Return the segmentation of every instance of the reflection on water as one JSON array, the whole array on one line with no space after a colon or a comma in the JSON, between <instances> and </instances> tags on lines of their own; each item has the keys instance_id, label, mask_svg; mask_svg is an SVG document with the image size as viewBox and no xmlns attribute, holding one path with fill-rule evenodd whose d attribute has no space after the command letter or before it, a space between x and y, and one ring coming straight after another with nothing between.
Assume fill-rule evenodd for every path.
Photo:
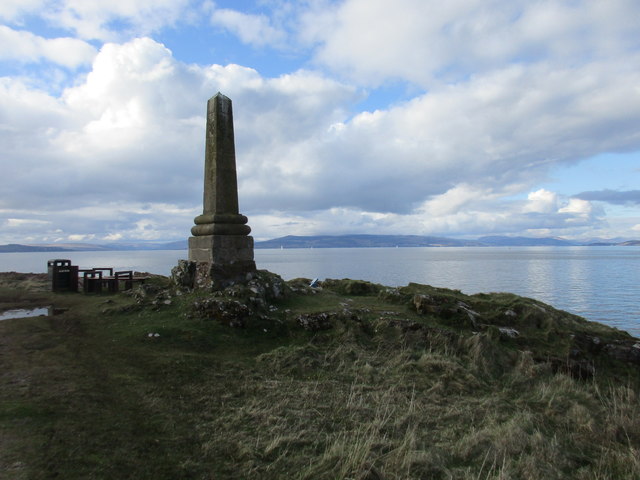
<instances>
[{"instance_id":1,"label":"reflection on water","mask_svg":"<svg viewBox=\"0 0 640 480\"><path fill-rule=\"evenodd\" d=\"M26 318L31 317L44 316L49 315L49 311L50 307L40 307L33 309L14 309L5 311L0 314L0 321L5 320L17 318Z\"/></svg>"},{"instance_id":2,"label":"reflection on water","mask_svg":"<svg viewBox=\"0 0 640 480\"><path fill-rule=\"evenodd\" d=\"M640 282L640 247L441 247L435 248L279 249L254 251L258 267L280 274L285 280L298 277L313 278L350 278L367 280L391 286L405 285L414 282L461 290L468 294L483 292L509 292L537 299L558 308L630 331L640 337L640 303L638 299L638 286ZM82 267L110 266L120 270L134 270L167 275L178 260L187 258L187 251L131 251L127 252L0 253L0 271L45 272L48 258L65 258Z\"/></svg>"}]
</instances>

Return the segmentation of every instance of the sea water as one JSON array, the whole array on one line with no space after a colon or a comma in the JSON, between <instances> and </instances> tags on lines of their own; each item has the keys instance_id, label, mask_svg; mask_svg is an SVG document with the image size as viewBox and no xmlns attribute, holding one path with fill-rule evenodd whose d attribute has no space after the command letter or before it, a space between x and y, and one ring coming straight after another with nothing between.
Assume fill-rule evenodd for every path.
<instances>
[{"instance_id":1,"label":"sea water","mask_svg":"<svg viewBox=\"0 0 640 480\"><path fill-rule=\"evenodd\" d=\"M468 294L483 292L509 292L536 299L587 318L626 330L636 336L640 336L640 247L439 247L435 248L401 248L255 249L257 268L271 270L286 279L299 278L347 278L368 280L390 286L399 286L413 282L460 290ZM98 267L113 267L119 270L133 270L168 275L179 259L187 258L187 251L165 251L52 252L36 253L0 253L0 271L46 272L47 260L55 258L69 259L81 268Z\"/></svg>"}]
</instances>

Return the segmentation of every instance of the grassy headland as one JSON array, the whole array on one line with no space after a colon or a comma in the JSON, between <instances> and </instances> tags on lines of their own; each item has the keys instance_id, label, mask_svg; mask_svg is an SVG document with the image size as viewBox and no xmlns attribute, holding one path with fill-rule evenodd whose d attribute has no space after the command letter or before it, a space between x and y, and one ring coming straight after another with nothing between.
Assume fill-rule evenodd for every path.
<instances>
[{"instance_id":1,"label":"grassy headland","mask_svg":"<svg viewBox=\"0 0 640 480\"><path fill-rule=\"evenodd\" d=\"M176 291L161 277L133 293L103 296L47 293L45 277L0 274L0 309L49 305L68 310L56 316L0 321L0 470L8 479L102 479L121 478L144 479L488 479L605 479L640 478L640 380L636 341L623 332L590 322L530 299L502 293L467 296L459 292L412 284L398 290L353 280L327 280L314 290L304 279L285 283L266 273L258 283L213 294Z\"/></svg>"}]
</instances>

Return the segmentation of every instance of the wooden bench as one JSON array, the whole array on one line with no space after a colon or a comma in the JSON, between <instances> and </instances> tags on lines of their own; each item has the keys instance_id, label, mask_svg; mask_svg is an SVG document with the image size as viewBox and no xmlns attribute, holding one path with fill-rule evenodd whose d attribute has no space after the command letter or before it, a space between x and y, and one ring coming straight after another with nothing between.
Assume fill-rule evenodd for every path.
<instances>
[{"instance_id":1,"label":"wooden bench","mask_svg":"<svg viewBox=\"0 0 640 480\"><path fill-rule=\"evenodd\" d=\"M132 289L135 283L143 283L149 279L149 276L135 275L132 270L124 271L116 271L114 274L114 269L110 267L99 267L88 269L80 269L79 271L82 275L79 279L82 283L81 287L84 293L94 293L99 294L104 292L115 293L122 289L124 291Z\"/></svg>"},{"instance_id":2,"label":"wooden bench","mask_svg":"<svg viewBox=\"0 0 640 480\"><path fill-rule=\"evenodd\" d=\"M109 292L117 292L117 283L113 273L113 268L109 267L98 267L96 268L79 270L82 274L82 289L84 293L102 293L105 289Z\"/></svg>"},{"instance_id":3,"label":"wooden bench","mask_svg":"<svg viewBox=\"0 0 640 480\"><path fill-rule=\"evenodd\" d=\"M120 282L124 282L123 290L129 290L133 288L133 283L144 283L149 277L145 276L135 275L133 271L129 270L130 271L120 271L115 273L115 281L116 291L118 291L119 286Z\"/></svg>"}]
</instances>

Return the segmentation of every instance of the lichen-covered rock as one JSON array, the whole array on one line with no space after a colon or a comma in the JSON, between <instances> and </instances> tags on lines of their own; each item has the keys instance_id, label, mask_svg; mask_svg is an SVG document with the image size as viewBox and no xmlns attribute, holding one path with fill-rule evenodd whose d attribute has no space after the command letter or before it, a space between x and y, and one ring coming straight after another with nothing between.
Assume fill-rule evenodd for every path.
<instances>
[{"instance_id":1,"label":"lichen-covered rock","mask_svg":"<svg viewBox=\"0 0 640 480\"><path fill-rule=\"evenodd\" d=\"M437 314L441 312L442 308L441 306L436 304L432 296L424 294L414 294L412 302L415 309L418 314Z\"/></svg>"},{"instance_id":2,"label":"lichen-covered rock","mask_svg":"<svg viewBox=\"0 0 640 480\"><path fill-rule=\"evenodd\" d=\"M636 365L640 365L640 343L629 341L631 342L619 343L608 343L603 347L603 351L609 356L618 360Z\"/></svg>"},{"instance_id":3,"label":"lichen-covered rock","mask_svg":"<svg viewBox=\"0 0 640 480\"><path fill-rule=\"evenodd\" d=\"M352 310L345 307L343 310L335 312L322 312L303 314L298 315L295 320L298 325L307 330L315 331L326 330L333 328L339 323L346 325L358 325L358 328L366 327L367 323L363 321L363 316L371 313L369 309L362 309Z\"/></svg>"},{"instance_id":4,"label":"lichen-covered rock","mask_svg":"<svg viewBox=\"0 0 640 480\"><path fill-rule=\"evenodd\" d=\"M178 265L172 268L171 273L171 279L172 283L180 288L186 288L190 289L194 288L195 277L196 275L196 262L185 260L179 260Z\"/></svg>"},{"instance_id":5,"label":"lichen-covered rock","mask_svg":"<svg viewBox=\"0 0 640 480\"><path fill-rule=\"evenodd\" d=\"M252 279L247 283L247 286L252 293L262 298L267 302L284 298L286 296L288 289L286 282L277 274L264 270L258 270L254 275Z\"/></svg>"},{"instance_id":6,"label":"lichen-covered rock","mask_svg":"<svg viewBox=\"0 0 640 480\"><path fill-rule=\"evenodd\" d=\"M296 322L303 328L307 330L313 331L317 331L331 329L333 326L333 319L335 316L331 314L324 312L320 312L322 313L304 314L300 315L296 318Z\"/></svg>"},{"instance_id":7,"label":"lichen-covered rock","mask_svg":"<svg viewBox=\"0 0 640 480\"><path fill-rule=\"evenodd\" d=\"M159 286L145 283L139 285L135 288L131 290L127 294L134 297L138 303L145 303L150 302L154 299L163 294L163 290Z\"/></svg>"},{"instance_id":8,"label":"lichen-covered rock","mask_svg":"<svg viewBox=\"0 0 640 480\"><path fill-rule=\"evenodd\" d=\"M212 291L206 298L195 301L192 306L193 311L198 315L210 319L214 319L234 327L245 327L251 318L258 319L265 319L264 315L274 311L274 307L269 302L283 298L287 294L288 288L284 281L279 275L264 271L258 271L251 274L245 281L232 284L223 289Z\"/></svg>"},{"instance_id":9,"label":"lichen-covered rock","mask_svg":"<svg viewBox=\"0 0 640 480\"><path fill-rule=\"evenodd\" d=\"M581 355L587 355L585 354L594 355L600 353L604 347L604 343L599 337L580 333L575 333L570 335L572 343L570 354L574 357Z\"/></svg>"},{"instance_id":10,"label":"lichen-covered rock","mask_svg":"<svg viewBox=\"0 0 640 480\"><path fill-rule=\"evenodd\" d=\"M473 310L472 310L470 306L463 302L459 301L456 307L456 313L465 313L474 328L477 328L478 324L477 321L481 318L480 314Z\"/></svg>"},{"instance_id":11,"label":"lichen-covered rock","mask_svg":"<svg viewBox=\"0 0 640 480\"><path fill-rule=\"evenodd\" d=\"M383 288L378 294L378 298L386 302L397 304L404 304L408 303L411 299L411 295L401 293L400 289L396 288Z\"/></svg>"},{"instance_id":12,"label":"lichen-covered rock","mask_svg":"<svg viewBox=\"0 0 640 480\"><path fill-rule=\"evenodd\" d=\"M513 328L507 327L498 327L498 329L502 338L509 338L511 339L519 337L520 334L519 331Z\"/></svg>"},{"instance_id":13,"label":"lichen-covered rock","mask_svg":"<svg viewBox=\"0 0 640 480\"><path fill-rule=\"evenodd\" d=\"M232 327L244 327L247 321L254 312L246 305L236 300L212 298L208 298L195 302L193 305L194 310L200 315L208 319L212 319L228 325Z\"/></svg>"},{"instance_id":14,"label":"lichen-covered rock","mask_svg":"<svg viewBox=\"0 0 640 480\"><path fill-rule=\"evenodd\" d=\"M285 282L290 291L295 294L300 294L304 295L317 293L317 291L321 291L322 289L319 285L313 287L311 286L312 280L307 278L296 278Z\"/></svg>"},{"instance_id":15,"label":"lichen-covered rock","mask_svg":"<svg viewBox=\"0 0 640 480\"><path fill-rule=\"evenodd\" d=\"M344 295L377 295L383 288L381 285L366 281L359 280L343 279L339 280L333 279L327 279L320 283L322 287L329 289Z\"/></svg>"}]
</instances>

